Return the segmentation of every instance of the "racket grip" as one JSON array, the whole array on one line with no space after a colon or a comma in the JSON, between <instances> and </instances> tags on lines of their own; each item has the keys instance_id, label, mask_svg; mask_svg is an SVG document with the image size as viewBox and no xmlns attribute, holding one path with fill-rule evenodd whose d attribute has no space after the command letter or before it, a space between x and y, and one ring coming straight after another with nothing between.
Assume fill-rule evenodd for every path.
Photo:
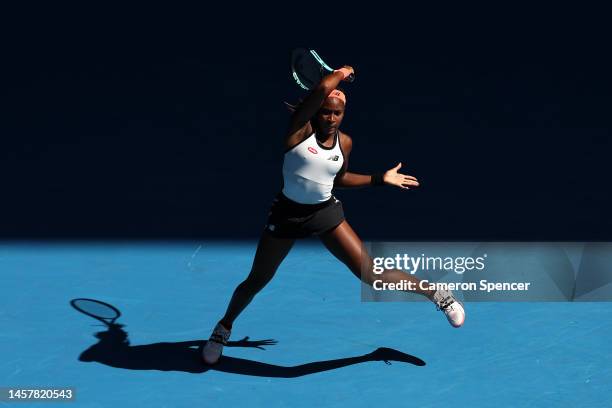
<instances>
[{"instance_id":1,"label":"racket grip","mask_svg":"<svg viewBox=\"0 0 612 408\"><path fill-rule=\"evenodd\" d=\"M355 74L353 73L351 73L347 78L346 76L345 81L351 83L353 82L355 78Z\"/></svg>"}]
</instances>

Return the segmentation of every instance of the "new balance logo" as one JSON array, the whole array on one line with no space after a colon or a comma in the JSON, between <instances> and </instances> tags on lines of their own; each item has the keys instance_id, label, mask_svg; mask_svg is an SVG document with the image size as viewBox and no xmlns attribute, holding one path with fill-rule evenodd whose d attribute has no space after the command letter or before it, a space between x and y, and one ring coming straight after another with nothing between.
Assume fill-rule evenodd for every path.
<instances>
[{"instance_id":1,"label":"new balance logo","mask_svg":"<svg viewBox=\"0 0 612 408\"><path fill-rule=\"evenodd\" d=\"M338 155L332 155L328 157L327 160L336 161L340 160Z\"/></svg>"}]
</instances>

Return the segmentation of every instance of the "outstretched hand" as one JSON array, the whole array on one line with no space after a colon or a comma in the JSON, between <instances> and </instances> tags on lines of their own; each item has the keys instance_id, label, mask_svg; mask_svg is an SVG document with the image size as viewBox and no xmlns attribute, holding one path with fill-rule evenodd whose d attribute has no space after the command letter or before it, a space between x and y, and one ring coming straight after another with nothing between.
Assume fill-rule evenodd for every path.
<instances>
[{"instance_id":1,"label":"outstretched hand","mask_svg":"<svg viewBox=\"0 0 612 408\"><path fill-rule=\"evenodd\" d=\"M407 189L414 188L419 186L417 179L413 176L398 173L398 171L402 166L401 162L393 168L384 173L383 180L385 184L391 185L399 187L403 189Z\"/></svg>"}]
</instances>

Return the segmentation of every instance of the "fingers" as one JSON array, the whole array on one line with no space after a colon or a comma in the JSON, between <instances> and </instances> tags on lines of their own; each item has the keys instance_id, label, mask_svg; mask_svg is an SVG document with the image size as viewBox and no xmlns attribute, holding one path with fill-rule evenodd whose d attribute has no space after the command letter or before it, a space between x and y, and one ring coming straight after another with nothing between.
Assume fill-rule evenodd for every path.
<instances>
[{"instance_id":1,"label":"fingers","mask_svg":"<svg viewBox=\"0 0 612 408\"><path fill-rule=\"evenodd\" d=\"M399 179L397 185L402 188L408 189L418 187L420 186L419 182L414 177L410 176L405 176L401 175Z\"/></svg>"},{"instance_id":2,"label":"fingers","mask_svg":"<svg viewBox=\"0 0 612 408\"><path fill-rule=\"evenodd\" d=\"M399 184L412 186L417 187L420 185L418 181L415 177L411 176L404 175L398 174L395 178L395 179Z\"/></svg>"},{"instance_id":3,"label":"fingers","mask_svg":"<svg viewBox=\"0 0 612 408\"><path fill-rule=\"evenodd\" d=\"M402 181L411 185L415 186L419 186L419 182L418 181L415 177L409 176L403 176L403 180Z\"/></svg>"},{"instance_id":4,"label":"fingers","mask_svg":"<svg viewBox=\"0 0 612 408\"><path fill-rule=\"evenodd\" d=\"M349 70L351 74L352 72L354 75L354 68L348 65L344 65L343 68L345 68Z\"/></svg>"},{"instance_id":5,"label":"fingers","mask_svg":"<svg viewBox=\"0 0 612 408\"><path fill-rule=\"evenodd\" d=\"M402 164L400 161L398 164L386 173L386 181L390 184L394 185L403 189L408 189L413 188L421 186L416 177L409 175L405 175L397 172L402 166Z\"/></svg>"},{"instance_id":6,"label":"fingers","mask_svg":"<svg viewBox=\"0 0 612 408\"><path fill-rule=\"evenodd\" d=\"M403 189L410 190L411 188L410 186L403 184L397 184L396 186L401 188Z\"/></svg>"}]
</instances>

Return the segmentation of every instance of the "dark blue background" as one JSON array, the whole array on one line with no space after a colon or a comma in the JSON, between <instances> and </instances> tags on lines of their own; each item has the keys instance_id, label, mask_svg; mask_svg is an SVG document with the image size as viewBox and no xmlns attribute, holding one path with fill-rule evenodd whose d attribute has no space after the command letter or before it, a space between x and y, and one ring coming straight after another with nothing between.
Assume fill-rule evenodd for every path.
<instances>
[{"instance_id":1,"label":"dark blue background","mask_svg":"<svg viewBox=\"0 0 612 408\"><path fill-rule=\"evenodd\" d=\"M0 237L5 238L244 238L258 236L265 222L268 206L281 185L282 141L288 117L282 101L295 101L300 94L289 75L289 53L296 46L314 47L331 65L349 64L356 68L357 80L347 88L348 109L343 129L355 139L350 170L365 173L384 170L402 161L406 172L419 177L423 186L414 192L388 188L339 191L349 222L366 239L610 240L611 232L609 177L611 85L605 22L596 22L596 11L583 17L569 10L561 17L547 13L525 20L506 15L504 10L463 11L460 17L447 10L450 18L379 8L356 19L333 9L292 20L293 10L235 10L219 6L194 10L43 10L19 12L5 48L5 83L3 87L0 164L3 176Z\"/></svg>"}]
</instances>

